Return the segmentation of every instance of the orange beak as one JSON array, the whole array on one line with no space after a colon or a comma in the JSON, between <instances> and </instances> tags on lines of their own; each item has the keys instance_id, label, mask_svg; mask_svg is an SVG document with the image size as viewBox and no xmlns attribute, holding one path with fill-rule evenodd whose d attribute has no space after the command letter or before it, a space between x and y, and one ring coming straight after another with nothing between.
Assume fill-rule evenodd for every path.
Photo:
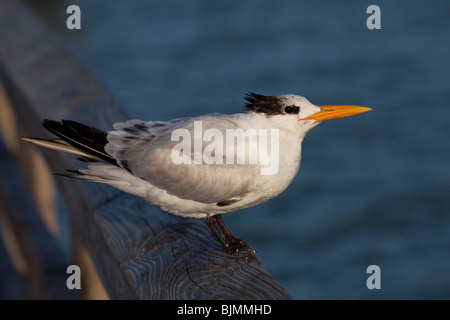
<instances>
[{"instance_id":1,"label":"orange beak","mask_svg":"<svg viewBox=\"0 0 450 320\"><path fill-rule=\"evenodd\" d=\"M339 118L346 117L362 113L372 110L371 108L359 106L343 105L333 105L329 106L319 106L322 110L307 117L298 120L316 120L316 122L319 122L327 120Z\"/></svg>"}]
</instances>

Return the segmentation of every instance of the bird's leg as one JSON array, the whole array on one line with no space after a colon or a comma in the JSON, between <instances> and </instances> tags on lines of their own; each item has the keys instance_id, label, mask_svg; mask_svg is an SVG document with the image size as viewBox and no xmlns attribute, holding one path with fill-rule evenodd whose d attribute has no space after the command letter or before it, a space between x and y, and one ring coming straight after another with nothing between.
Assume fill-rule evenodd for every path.
<instances>
[{"instance_id":1,"label":"bird's leg","mask_svg":"<svg viewBox=\"0 0 450 320\"><path fill-rule=\"evenodd\" d=\"M227 244L220 234L218 230L217 229L215 222L211 216L209 216L206 218L206 222L208 226L214 235L219 241L224 249L227 250Z\"/></svg>"},{"instance_id":2,"label":"bird's leg","mask_svg":"<svg viewBox=\"0 0 450 320\"><path fill-rule=\"evenodd\" d=\"M225 250L230 254L235 253L242 249L246 249L252 253L257 253L254 249L248 246L245 242L240 239L234 237L229 230L225 225L221 219L220 215L215 215L211 217L207 217L206 221L211 230L216 237L222 245ZM217 229L216 224L221 229L226 239L224 240Z\"/></svg>"}]
</instances>

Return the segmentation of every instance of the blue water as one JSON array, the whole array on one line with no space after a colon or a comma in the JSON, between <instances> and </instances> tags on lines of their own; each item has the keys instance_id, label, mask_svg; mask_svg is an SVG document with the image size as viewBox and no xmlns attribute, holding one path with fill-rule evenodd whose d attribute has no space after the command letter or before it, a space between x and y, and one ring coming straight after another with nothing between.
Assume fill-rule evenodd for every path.
<instances>
[{"instance_id":1,"label":"blue water","mask_svg":"<svg viewBox=\"0 0 450 320\"><path fill-rule=\"evenodd\" d=\"M233 113L242 111L244 94L249 91L270 95L293 93L303 95L316 104L354 104L372 107L374 111L353 117L326 122L311 131L303 143L302 165L298 176L282 195L262 205L223 216L231 230L258 251L258 257L269 271L295 299L450 299L450 92L450 1L444 1L305 1L129 1L81 0L49 4L48 19L64 43L81 62L112 91L132 117L148 120L163 120L212 112ZM79 4L82 14L82 30L69 31L65 27L65 8L70 4ZM381 7L381 30L368 30L366 9L372 3ZM379 265L381 272L381 289L369 290L366 285L368 265Z\"/></svg>"}]
</instances>

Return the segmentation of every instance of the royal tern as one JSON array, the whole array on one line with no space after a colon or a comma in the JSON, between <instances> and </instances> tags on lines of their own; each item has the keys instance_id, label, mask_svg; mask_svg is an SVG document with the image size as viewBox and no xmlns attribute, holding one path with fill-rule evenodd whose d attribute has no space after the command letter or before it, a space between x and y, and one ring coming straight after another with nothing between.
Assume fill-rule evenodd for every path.
<instances>
[{"instance_id":1,"label":"royal tern","mask_svg":"<svg viewBox=\"0 0 450 320\"><path fill-rule=\"evenodd\" d=\"M44 120L42 125L59 139L23 138L43 147L76 154L89 164L85 169L71 170L63 176L104 183L128 193L138 196L172 214L190 218L206 218L207 225L228 253L236 252L244 248L251 252L256 252L241 240L233 237L222 221L220 215L259 204L275 197L287 188L299 171L301 156L301 144L307 132L324 120L350 116L371 110L370 108L358 106L316 106L303 97L295 95L265 96L249 92L246 96L245 112L230 115L212 114L163 122L157 121L130 120L113 124L114 130L107 132L70 120L55 121Z\"/></svg>"}]
</instances>

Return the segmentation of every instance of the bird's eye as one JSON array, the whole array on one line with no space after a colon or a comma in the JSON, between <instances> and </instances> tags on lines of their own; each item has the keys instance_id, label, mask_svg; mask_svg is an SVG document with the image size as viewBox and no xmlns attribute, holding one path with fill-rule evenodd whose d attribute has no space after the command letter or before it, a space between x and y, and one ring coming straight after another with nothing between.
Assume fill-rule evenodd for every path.
<instances>
[{"instance_id":1,"label":"bird's eye","mask_svg":"<svg viewBox=\"0 0 450 320\"><path fill-rule=\"evenodd\" d=\"M290 114L294 112L295 108L292 106L286 106L284 109L285 113Z\"/></svg>"}]
</instances>

